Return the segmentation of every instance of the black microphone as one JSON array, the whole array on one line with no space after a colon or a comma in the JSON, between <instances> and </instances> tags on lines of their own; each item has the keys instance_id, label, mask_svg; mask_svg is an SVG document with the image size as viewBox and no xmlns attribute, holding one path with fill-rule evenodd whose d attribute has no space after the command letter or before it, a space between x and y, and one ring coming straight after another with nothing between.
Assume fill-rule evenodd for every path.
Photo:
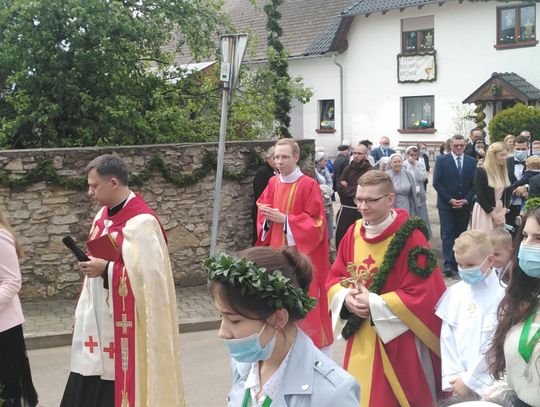
<instances>
[{"instance_id":1,"label":"black microphone","mask_svg":"<svg viewBox=\"0 0 540 407\"><path fill-rule=\"evenodd\" d=\"M65 236L62 240L65 245L71 250L77 259L81 262L90 260L87 256L76 244L73 239L69 236Z\"/></svg>"}]
</instances>

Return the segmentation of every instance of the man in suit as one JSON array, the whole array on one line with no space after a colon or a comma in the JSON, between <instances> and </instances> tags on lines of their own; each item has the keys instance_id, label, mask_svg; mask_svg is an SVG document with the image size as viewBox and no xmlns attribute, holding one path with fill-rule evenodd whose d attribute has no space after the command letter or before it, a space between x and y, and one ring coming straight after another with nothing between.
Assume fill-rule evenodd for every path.
<instances>
[{"instance_id":1,"label":"man in suit","mask_svg":"<svg viewBox=\"0 0 540 407\"><path fill-rule=\"evenodd\" d=\"M473 180L476 169L476 161L471 157L463 153L466 145L463 135L454 135L451 140L451 153L439 156L436 161L433 178L433 185L437 193L437 207L440 219L440 229L444 259L444 273L448 278L458 271L453 251L454 240L467 229L475 193Z\"/></svg>"},{"instance_id":2,"label":"man in suit","mask_svg":"<svg viewBox=\"0 0 540 407\"><path fill-rule=\"evenodd\" d=\"M521 134L514 139L514 157L507 157L507 166L509 179L512 184L521 178L525 169L525 162L529 154L529 141L526 135ZM510 210L506 215L506 223L517 229L515 221L516 217L519 215L524 197L522 196L524 189L519 187L514 195L513 193L510 206Z\"/></svg>"},{"instance_id":3,"label":"man in suit","mask_svg":"<svg viewBox=\"0 0 540 407\"><path fill-rule=\"evenodd\" d=\"M383 157L390 157L390 155L394 154L395 150L391 149L390 146L390 141L388 137L384 136L380 139L380 146L376 148L371 150L371 153L370 153L373 158L375 163L376 163Z\"/></svg>"},{"instance_id":4,"label":"man in suit","mask_svg":"<svg viewBox=\"0 0 540 407\"><path fill-rule=\"evenodd\" d=\"M464 153L476 159L478 159L477 153L475 149L477 141L486 139L485 138L485 133L482 128L475 128L470 131L470 133L469 140L465 148Z\"/></svg>"}]
</instances>

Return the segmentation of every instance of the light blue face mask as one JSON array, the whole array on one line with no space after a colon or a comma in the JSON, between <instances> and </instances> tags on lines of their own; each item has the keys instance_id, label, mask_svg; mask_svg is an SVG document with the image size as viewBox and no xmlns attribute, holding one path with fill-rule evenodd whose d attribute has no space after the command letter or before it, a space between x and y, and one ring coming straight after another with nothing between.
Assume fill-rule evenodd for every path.
<instances>
[{"instance_id":1,"label":"light blue face mask","mask_svg":"<svg viewBox=\"0 0 540 407\"><path fill-rule=\"evenodd\" d=\"M525 161L528 155L528 152L526 151L515 151L514 154L514 158L518 161Z\"/></svg>"},{"instance_id":2,"label":"light blue face mask","mask_svg":"<svg viewBox=\"0 0 540 407\"><path fill-rule=\"evenodd\" d=\"M246 363L255 363L255 362L268 359L271 355L275 346L277 329L273 337L263 349L260 343L260 335L267 325L265 324L262 328L259 333L256 333L244 338L238 339L226 339L225 343L228 350L231 355L236 361Z\"/></svg>"},{"instance_id":3,"label":"light blue face mask","mask_svg":"<svg viewBox=\"0 0 540 407\"><path fill-rule=\"evenodd\" d=\"M475 285L483 281L485 277L481 270L481 268L484 264L487 259L487 256L480 266L475 267L467 268L466 269L462 268L458 265L458 273L462 280L466 283L470 285Z\"/></svg>"},{"instance_id":4,"label":"light blue face mask","mask_svg":"<svg viewBox=\"0 0 540 407\"><path fill-rule=\"evenodd\" d=\"M536 278L540 278L540 247L521 244L519 250L518 255L519 265L523 272L530 277Z\"/></svg>"},{"instance_id":5,"label":"light blue face mask","mask_svg":"<svg viewBox=\"0 0 540 407\"><path fill-rule=\"evenodd\" d=\"M534 151L531 153L535 156L540 156L540 151Z\"/></svg>"}]
</instances>

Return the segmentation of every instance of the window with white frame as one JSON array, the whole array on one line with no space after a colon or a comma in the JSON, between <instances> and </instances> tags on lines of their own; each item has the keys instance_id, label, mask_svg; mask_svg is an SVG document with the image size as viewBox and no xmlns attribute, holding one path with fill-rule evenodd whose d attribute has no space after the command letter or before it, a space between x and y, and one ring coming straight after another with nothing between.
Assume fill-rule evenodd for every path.
<instances>
[{"instance_id":1,"label":"window with white frame","mask_svg":"<svg viewBox=\"0 0 540 407\"><path fill-rule=\"evenodd\" d=\"M402 121L402 129L432 129L435 127L434 118L434 96L416 96L412 97L402 97L402 110L403 114Z\"/></svg>"}]
</instances>

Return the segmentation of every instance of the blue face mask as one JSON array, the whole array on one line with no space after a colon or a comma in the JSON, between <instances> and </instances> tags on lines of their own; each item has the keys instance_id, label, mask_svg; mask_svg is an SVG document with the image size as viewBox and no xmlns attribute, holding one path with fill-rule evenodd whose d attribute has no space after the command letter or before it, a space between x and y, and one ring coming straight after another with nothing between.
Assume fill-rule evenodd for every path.
<instances>
[{"instance_id":1,"label":"blue face mask","mask_svg":"<svg viewBox=\"0 0 540 407\"><path fill-rule=\"evenodd\" d=\"M522 244L521 243L518 254L519 265L522 270L526 274L530 277L536 278L540 278L540 249L539 247Z\"/></svg>"},{"instance_id":2,"label":"blue face mask","mask_svg":"<svg viewBox=\"0 0 540 407\"><path fill-rule=\"evenodd\" d=\"M255 362L268 359L271 355L274 349L276 340L276 333L264 348L260 345L260 335L266 326L266 323L258 334L256 333L245 338L237 339L226 339L225 343L228 350L231 355L236 361L246 363L255 363Z\"/></svg>"},{"instance_id":3,"label":"blue face mask","mask_svg":"<svg viewBox=\"0 0 540 407\"><path fill-rule=\"evenodd\" d=\"M534 151L531 153L535 156L540 156L540 151Z\"/></svg>"},{"instance_id":4,"label":"blue face mask","mask_svg":"<svg viewBox=\"0 0 540 407\"><path fill-rule=\"evenodd\" d=\"M514 158L518 161L525 161L528 155L528 152L526 151L515 151L514 154Z\"/></svg>"},{"instance_id":5,"label":"blue face mask","mask_svg":"<svg viewBox=\"0 0 540 407\"><path fill-rule=\"evenodd\" d=\"M385 151L389 149L389 145L383 145L381 144L380 146L381 150Z\"/></svg>"},{"instance_id":6,"label":"blue face mask","mask_svg":"<svg viewBox=\"0 0 540 407\"><path fill-rule=\"evenodd\" d=\"M481 268L487 259L487 257L480 266L463 269L458 264L458 273L462 280L466 283L470 285L475 285L483 281L485 277L481 270Z\"/></svg>"}]
</instances>

